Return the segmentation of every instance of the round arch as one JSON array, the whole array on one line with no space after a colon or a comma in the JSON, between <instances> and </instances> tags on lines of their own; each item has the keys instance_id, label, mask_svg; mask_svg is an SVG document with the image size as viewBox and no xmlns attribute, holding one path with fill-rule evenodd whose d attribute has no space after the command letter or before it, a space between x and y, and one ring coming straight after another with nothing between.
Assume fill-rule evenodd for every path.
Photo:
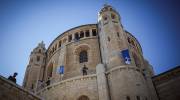
<instances>
[{"instance_id":1,"label":"round arch","mask_svg":"<svg viewBox=\"0 0 180 100\"><path fill-rule=\"evenodd\" d=\"M84 50L88 50L86 51L90 50L90 48L88 44L83 44L78 46L74 49L76 50L73 52L77 55L79 55L80 52Z\"/></svg>"},{"instance_id":2,"label":"round arch","mask_svg":"<svg viewBox=\"0 0 180 100\"><path fill-rule=\"evenodd\" d=\"M77 100L90 100L88 96L84 95L80 96Z\"/></svg>"},{"instance_id":3,"label":"round arch","mask_svg":"<svg viewBox=\"0 0 180 100\"><path fill-rule=\"evenodd\" d=\"M90 60L91 51L90 53L90 48L88 44L82 44L78 46L77 46L74 51L74 55L75 59L74 61L81 63L81 64L89 62L88 61L89 58ZM85 55L81 57L82 52L86 53L85 52L87 53ZM81 61L81 58L83 58L83 61Z\"/></svg>"}]
</instances>

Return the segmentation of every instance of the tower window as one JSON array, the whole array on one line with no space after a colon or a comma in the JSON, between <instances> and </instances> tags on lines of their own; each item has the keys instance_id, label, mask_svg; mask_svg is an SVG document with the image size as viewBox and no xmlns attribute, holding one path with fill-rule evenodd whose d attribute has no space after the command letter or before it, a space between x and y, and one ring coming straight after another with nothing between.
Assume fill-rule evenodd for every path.
<instances>
[{"instance_id":1,"label":"tower window","mask_svg":"<svg viewBox=\"0 0 180 100\"><path fill-rule=\"evenodd\" d=\"M72 35L69 35L68 38L68 42L71 42L72 38Z\"/></svg>"},{"instance_id":2,"label":"tower window","mask_svg":"<svg viewBox=\"0 0 180 100\"><path fill-rule=\"evenodd\" d=\"M40 48L38 52L41 53L41 49Z\"/></svg>"},{"instance_id":3,"label":"tower window","mask_svg":"<svg viewBox=\"0 0 180 100\"><path fill-rule=\"evenodd\" d=\"M88 56L87 51L81 51L79 55L79 61L80 63L87 62L88 62Z\"/></svg>"},{"instance_id":4,"label":"tower window","mask_svg":"<svg viewBox=\"0 0 180 100\"><path fill-rule=\"evenodd\" d=\"M135 44L133 40L128 37L128 43L129 43L134 46L135 46Z\"/></svg>"},{"instance_id":5,"label":"tower window","mask_svg":"<svg viewBox=\"0 0 180 100\"><path fill-rule=\"evenodd\" d=\"M128 38L128 43L131 43L131 41L129 37Z\"/></svg>"},{"instance_id":6,"label":"tower window","mask_svg":"<svg viewBox=\"0 0 180 100\"><path fill-rule=\"evenodd\" d=\"M119 37L119 32L117 32L117 36Z\"/></svg>"},{"instance_id":7,"label":"tower window","mask_svg":"<svg viewBox=\"0 0 180 100\"><path fill-rule=\"evenodd\" d=\"M126 96L126 100L130 100L130 97L128 96Z\"/></svg>"},{"instance_id":8,"label":"tower window","mask_svg":"<svg viewBox=\"0 0 180 100\"><path fill-rule=\"evenodd\" d=\"M140 100L140 96L136 96L136 99L139 100Z\"/></svg>"},{"instance_id":9,"label":"tower window","mask_svg":"<svg viewBox=\"0 0 180 100\"><path fill-rule=\"evenodd\" d=\"M96 30L97 29L93 29L92 31L92 35L95 36L97 35Z\"/></svg>"},{"instance_id":10,"label":"tower window","mask_svg":"<svg viewBox=\"0 0 180 100\"><path fill-rule=\"evenodd\" d=\"M132 45L135 46L135 44L133 40L132 41Z\"/></svg>"},{"instance_id":11,"label":"tower window","mask_svg":"<svg viewBox=\"0 0 180 100\"><path fill-rule=\"evenodd\" d=\"M116 18L114 14L111 14L111 18L114 19Z\"/></svg>"},{"instance_id":12,"label":"tower window","mask_svg":"<svg viewBox=\"0 0 180 100\"><path fill-rule=\"evenodd\" d=\"M37 60L39 63L40 60L40 56L37 56Z\"/></svg>"},{"instance_id":13,"label":"tower window","mask_svg":"<svg viewBox=\"0 0 180 100\"><path fill-rule=\"evenodd\" d=\"M106 22L107 18L107 17L103 17L103 18Z\"/></svg>"},{"instance_id":14,"label":"tower window","mask_svg":"<svg viewBox=\"0 0 180 100\"><path fill-rule=\"evenodd\" d=\"M110 41L110 37L108 35L108 41Z\"/></svg>"},{"instance_id":15,"label":"tower window","mask_svg":"<svg viewBox=\"0 0 180 100\"><path fill-rule=\"evenodd\" d=\"M61 47L61 41L59 41L59 47Z\"/></svg>"},{"instance_id":16,"label":"tower window","mask_svg":"<svg viewBox=\"0 0 180 100\"><path fill-rule=\"evenodd\" d=\"M80 33L80 38L83 38L84 36L84 32L82 30Z\"/></svg>"},{"instance_id":17,"label":"tower window","mask_svg":"<svg viewBox=\"0 0 180 100\"><path fill-rule=\"evenodd\" d=\"M112 8L109 8L110 11L112 11Z\"/></svg>"},{"instance_id":18,"label":"tower window","mask_svg":"<svg viewBox=\"0 0 180 100\"><path fill-rule=\"evenodd\" d=\"M86 30L85 34L87 38L88 37L90 36L89 30Z\"/></svg>"}]
</instances>

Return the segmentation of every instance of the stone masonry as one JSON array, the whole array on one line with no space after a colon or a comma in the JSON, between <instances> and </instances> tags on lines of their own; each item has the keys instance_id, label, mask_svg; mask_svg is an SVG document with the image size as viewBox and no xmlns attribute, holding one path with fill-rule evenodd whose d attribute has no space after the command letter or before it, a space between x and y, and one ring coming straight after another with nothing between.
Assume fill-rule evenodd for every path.
<instances>
[{"instance_id":1,"label":"stone masonry","mask_svg":"<svg viewBox=\"0 0 180 100\"><path fill-rule=\"evenodd\" d=\"M109 5L104 5L104 7L99 11L98 15L98 19L97 23L93 24L88 24L79 26L66 31L58 36L56 39L55 38L46 50L45 45L42 41L31 53L30 56L30 60L26 70L25 79L24 77L23 87L36 94L42 98L46 100L158 100L151 78L154 74L152 67L144 57L141 47L137 39L129 32L124 29L121 22L121 18L119 14L114 8ZM86 71L88 75L83 75ZM83 70L84 66L88 69ZM126 54L122 53L126 50Z\"/></svg>"}]
</instances>

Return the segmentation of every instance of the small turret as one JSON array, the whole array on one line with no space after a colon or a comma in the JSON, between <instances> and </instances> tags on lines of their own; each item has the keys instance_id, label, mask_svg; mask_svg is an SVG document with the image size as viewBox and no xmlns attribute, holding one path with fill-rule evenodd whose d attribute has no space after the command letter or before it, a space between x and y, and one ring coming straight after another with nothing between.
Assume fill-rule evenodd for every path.
<instances>
[{"instance_id":1,"label":"small turret","mask_svg":"<svg viewBox=\"0 0 180 100\"><path fill-rule=\"evenodd\" d=\"M42 40L42 42L38 44L38 46L34 49L33 50L30 55L30 58L29 63L26 70L24 81L23 85L24 87L25 88L33 92L36 91L38 83L42 81L43 80L45 64L46 52L45 54L46 50L45 45L43 42Z\"/></svg>"}]
</instances>

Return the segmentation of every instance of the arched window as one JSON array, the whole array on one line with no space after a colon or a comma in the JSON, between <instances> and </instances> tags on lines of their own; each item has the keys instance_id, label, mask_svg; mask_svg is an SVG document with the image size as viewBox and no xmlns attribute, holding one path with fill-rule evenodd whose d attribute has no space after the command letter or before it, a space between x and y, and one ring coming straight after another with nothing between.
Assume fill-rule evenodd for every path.
<instances>
[{"instance_id":1,"label":"arched window","mask_svg":"<svg viewBox=\"0 0 180 100\"><path fill-rule=\"evenodd\" d=\"M54 48L55 52L57 48L57 44L55 44Z\"/></svg>"},{"instance_id":2,"label":"arched window","mask_svg":"<svg viewBox=\"0 0 180 100\"><path fill-rule=\"evenodd\" d=\"M135 46L134 40L133 40L128 37L128 43L134 46Z\"/></svg>"},{"instance_id":3,"label":"arched window","mask_svg":"<svg viewBox=\"0 0 180 100\"><path fill-rule=\"evenodd\" d=\"M119 32L117 32L117 36L120 37Z\"/></svg>"},{"instance_id":4,"label":"arched window","mask_svg":"<svg viewBox=\"0 0 180 100\"><path fill-rule=\"evenodd\" d=\"M106 22L107 18L105 15L103 18Z\"/></svg>"},{"instance_id":5,"label":"arched window","mask_svg":"<svg viewBox=\"0 0 180 100\"><path fill-rule=\"evenodd\" d=\"M130 97L128 96L126 96L126 100L130 100Z\"/></svg>"},{"instance_id":6,"label":"arched window","mask_svg":"<svg viewBox=\"0 0 180 100\"><path fill-rule=\"evenodd\" d=\"M110 41L110 37L108 35L108 41Z\"/></svg>"},{"instance_id":7,"label":"arched window","mask_svg":"<svg viewBox=\"0 0 180 100\"><path fill-rule=\"evenodd\" d=\"M83 95L84 96L80 96L78 100L90 100L87 96Z\"/></svg>"},{"instance_id":8,"label":"arched window","mask_svg":"<svg viewBox=\"0 0 180 100\"><path fill-rule=\"evenodd\" d=\"M117 17L113 14L111 14L111 18L114 19Z\"/></svg>"},{"instance_id":9,"label":"arched window","mask_svg":"<svg viewBox=\"0 0 180 100\"><path fill-rule=\"evenodd\" d=\"M61 47L61 41L59 41L59 47Z\"/></svg>"},{"instance_id":10,"label":"arched window","mask_svg":"<svg viewBox=\"0 0 180 100\"><path fill-rule=\"evenodd\" d=\"M97 29L92 29L92 35L95 36L97 35L96 30Z\"/></svg>"},{"instance_id":11,"label":"arched window","mask_svg":"<svg viewBox=\"0 0 180 100\"><path fill-rule=\"evenodd\" d=\"M131 40L128 36L128 43L131 43Z\"/></svg>"},{"instance_id":12,"label":"arched window","mask_svg":"<svg viewBox=\"0 0 180 100\"><path fill-rule=\"evenodd\" d=\"M87 38L88 37L90 36L89 30L86 30L85 34Z\"/></svg>"},{"instance_id":13,"label":"arched window","mask_svg":"<svg viewBox=\"0 0 180 100\"><path fill-rule=\"evenodd\" d=\"M84 36L84 32L82 30L80 33L80 38L83 38Z\"/></svg>"},{"instance_id":14,"label":"arched window","mask_svg":"<svg viewBox=\"0 0 180 100\"><path fill-rule=\"evenodd\" d=\"M79 35L80 34L76 33L74 35L75 39L74 37L75 40L79 40Z\"/></svg>"},{"instance_id":15,"label":"arched window","mask_svg":"<svg viewBox=\"0 0 180 100\"><path fill-rule=\"evenodd\" d=\"M68 38L68 42L71 42L72 38L72 35L69 35Z\"/></svg>"},{"instance_id":16,"label":"arched window","mask_svg":"<svg viewBox=\"0 0 180 100\"><path fill-rule=\"evenodd\" d=\"M136 99L139 100L140 100L140 96L136 96Z\"/></svg>"},{"instance_id":17,"label":"arched window","mask_svg":"<svg viewBox=\"0 0 180 100\"><path fill-rule=\"evenodd\" d=\"M40 56L37 56L37 62L41 61L40 60Z\"/></svg>"},{"instance_id":18,"label":"arched window","mask_svg":"<svg viewBox=\"0 0 180 100\"><path fill-rule=\"evenodd\" d=\"M38 52L41 53L41 49L40 48Z\"/></svg>"},{"instance_id":19,"label":"arched window","mask_svg":"<svg viewBox=\"0 0 180 100\"><path fill-rule=\"evenodd\" d=\"M134 47L135 45L135 44L133 40L132 39L132 43L131 43Z\"/></svg>"},{"instance_id":20,"label":"arched window","mask_svg":"<svg viewBox=\"0 0 180 100\"><path fill-rule=\"evenodd\" d=\"M87 51L83 50L85 51L81 51L79 55L79 61L80 63L87 62L88 62L88 56Z\"/></svg>"}]
</instances>

